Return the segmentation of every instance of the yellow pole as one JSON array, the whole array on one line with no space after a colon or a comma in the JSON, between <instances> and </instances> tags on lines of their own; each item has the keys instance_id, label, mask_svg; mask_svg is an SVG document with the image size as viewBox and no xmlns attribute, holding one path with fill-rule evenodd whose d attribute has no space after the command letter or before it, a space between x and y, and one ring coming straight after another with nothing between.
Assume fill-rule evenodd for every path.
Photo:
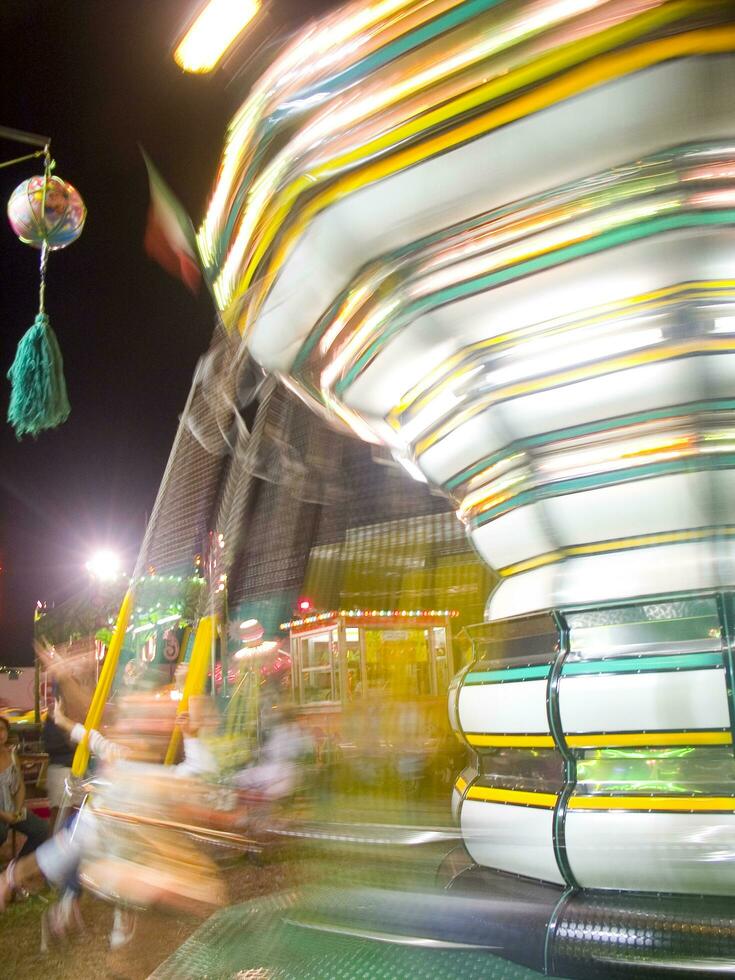
<instances>
[{"instance_id":1,"label":"yellow pole","mask_svg":"<svg viewBox=\"0 0 735 980\"><path fill-rule=\"evenodd\" d=\"M185 661L185 657L191 631L191 626L186 626L183 631L180 646L177 664L181 664Z\"/></svg>"},{"instance_id":2,"label":"yellow pole","mask_svg":"<svg viewBox=\"0 0 735 980\"><path fill-rule=\"evenodd\" d=\"M117 667L131 611L133 592L131 587L124 597L102 670L85 721L87 731L98 727L108 698ZM79 777L84 776L89 760L89 751L86 735L77 747L72 766L72 775Z\"/></svg>"},{"instance_id":3,"label":"yellow pole","mask_svg":"<svg viewBox=\"0 0 735 980\"><path fill-rule=\"evenodd\" d=\"M211 660L211 648L216 628L216 617L212 616L201 617L196 633L190 661L182 695L177 707L177 716L188 711L190 697L199 695L203 692L206 682ZM180 730L177 725L172 733L165 759L165 765L171 765L176 758L181 738Z\"/></svg>"}]
</instances>

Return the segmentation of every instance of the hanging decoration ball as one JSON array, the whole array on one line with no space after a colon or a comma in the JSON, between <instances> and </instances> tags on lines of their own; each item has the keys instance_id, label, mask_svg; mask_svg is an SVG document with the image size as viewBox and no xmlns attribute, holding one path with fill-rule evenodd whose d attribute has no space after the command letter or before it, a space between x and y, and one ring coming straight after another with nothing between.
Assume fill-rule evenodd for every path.
<instances>
[{"instance_id":1,"label":"hanging decoration ball","mask_svg":"<svg viewBox=\"0 0 735 980\"><path fill-rule=\"evenodd\" d=\"M79 237L83 229L86 216L86 208L77 190L69 183L56 176L42 176L32 176L15 188L8 202L8 216L11 227L21 241L36 248L40 248L45 244L49 250L57 250L66 247Z\"/></svg>"}]
</instances>

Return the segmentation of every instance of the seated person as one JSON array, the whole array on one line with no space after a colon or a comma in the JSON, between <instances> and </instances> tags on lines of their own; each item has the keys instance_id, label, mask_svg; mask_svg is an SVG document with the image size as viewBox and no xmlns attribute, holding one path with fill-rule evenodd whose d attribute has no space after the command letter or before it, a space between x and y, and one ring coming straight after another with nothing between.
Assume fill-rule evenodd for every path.
<instances>
[{"instance_id":1,"label":"seated person","mask_svg":"<svg viewBox=\"0 0 735 980\"><path fill-rule=\"evenodd\" d=\"M30 854L49 837L49 829L47 823L25 807L25 786L17 759L9 744L11 731L9 721L0 715L0 845L4 842L11 828L23 834L26 839L20 853L21 858Z\"/></svg>"}]
</instances>

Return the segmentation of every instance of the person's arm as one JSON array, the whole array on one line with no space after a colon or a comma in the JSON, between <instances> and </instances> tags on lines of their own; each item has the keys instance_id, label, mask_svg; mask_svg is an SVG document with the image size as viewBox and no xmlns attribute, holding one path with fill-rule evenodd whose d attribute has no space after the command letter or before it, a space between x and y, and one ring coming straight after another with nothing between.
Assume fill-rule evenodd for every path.
<instances>
[{"instance_id":1,"label":"person's arm","mask_svg":"<svg viewBox=\"0 0 735 980\"><path fill-rule=\"evenodd\" d=\"M26 799L26 794L25 783L21 772L19 775L19 787L14 799L15 805L15 819L23 819L23 811Z\"/></svg>"},{"instance_id":2,"label":"person's arm","mask_svg":"<svg viewBox=\"0 0 735 980\"><path fill-rule=\"evenodd\" d=\"M15 816L14 812L10 811L0 810L0 823L8 824L12 824L14 822ZM13 789L11 784L11 794L14 797Z\"/></svg>"},{"instance_id":3,"label":"person's arm","mask_svg":"<svg viewBox=\"0 0 735 980\"><path fill-rule=\"evenodd\" d=\"M64 715L62 705L57 700L54 711L54 721L58 727L67 733L72 743L76 745L84 739L85 735L88 736L88 746L92 755L107 761L117 758L121 753L117 745L103 736L96 730L87 731L82 724L73 722Z\"/></svg>"}]
</instances>

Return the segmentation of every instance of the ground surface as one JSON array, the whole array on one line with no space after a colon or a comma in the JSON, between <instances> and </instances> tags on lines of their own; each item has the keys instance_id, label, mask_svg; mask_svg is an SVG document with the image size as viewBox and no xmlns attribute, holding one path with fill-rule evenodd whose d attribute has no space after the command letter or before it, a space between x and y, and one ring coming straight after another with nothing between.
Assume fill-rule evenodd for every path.
<instances>
[{"instance_id":1,"label":"ground surface","mask_svg":"<svg viewBox=\"0 0 735 980\"><path fill-rule=\"evenodd\" d=\"M40 953L41 917L51 897L50 893L19 904L14 903L0 919L0 976L21 980L128 980L143 980L187 938L201 923L200 919L175 917L152 911L139 916L134 939L129 946L114 953L109 950L108 941L112 920L111 906L88 895L83 895L82 908L86 928L84 934L61 947L55 947L45 954ZM246 860L225 872L231 902L235 903L289 887L313 876L314 868L304 861L289 859L258 865Z\"/></svg>"},{"instance_id":2,"label":"ground surface","mask_svg":"<svg viewBox=\"0 0 735 980\"><path fill-rule=\"evenodd\" d=\"M49 892L20 903L13 903L0 918L0 980L10 976L15 980L144 980L202 924L203 919L169 915L152 910L138 916L135 938L126 948L112 953L108 947L113 915L112 906L84 893L81 906L86 928L83 934L61 947L55 946L43 955L40 950L42 914L56 896ZM272 848L256 858L243 855L231 861L223 873L228 890L228 905L232 906L268 894L286 891L303 884L333 881L408 887L409 883L431 885L443 856L452 843L441 843L427 848L390 848L380 857L381 848L359 847L352 840L340 845L338 837L325 847L310 846L297 838ZM320 819L325 827L337 813L341 822L335 833L340 834L364 821L370 824L416 827L441 827L447 825L448 809L446 802L427 804L414 800L330 795L310 815Z\"/></svg>"}]
</instances>

